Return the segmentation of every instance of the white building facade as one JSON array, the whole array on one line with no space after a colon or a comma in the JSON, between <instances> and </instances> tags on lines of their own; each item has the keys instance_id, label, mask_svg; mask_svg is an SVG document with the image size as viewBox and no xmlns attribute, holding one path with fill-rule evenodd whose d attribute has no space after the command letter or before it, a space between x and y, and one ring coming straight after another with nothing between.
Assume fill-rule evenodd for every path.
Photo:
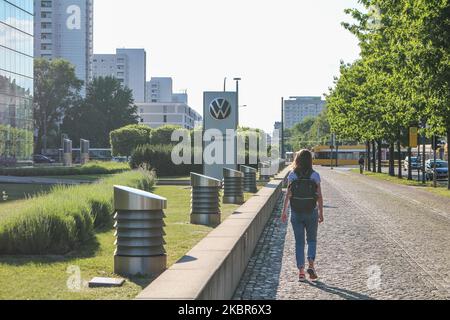
<instances>
[{"instance_id":1,"label":"white building facade","mask_svg":"<svg viewBox=\"0 0 450 320\"><path fill-rule=\"evenodd\" d=\"M303 122L306 118L311 117L317 117L325 110L326 106L326 102L320 97L290 97L290 99L284 101L284 125L286 129L291 129L297 124Z\"/></svg>"},{"instance_id":2,"label":"white building facade","mask_svg":"<svg viewBox=\"0 0 450 320\"><path fill-rule=\"evenodd\" d=\"M146 51L143 49L117 49L115 54L95 54L93 57L92 71L93 69L93 78L111 76L116 78L125 86L129 88L133 91L133 95L135 102L142 103L146 101Z\"/></svg>"},{"instance_id":3,"label":"white building facade","mask_svg":"<svg viewBox=\"0 0 450 320\"><path fill-rule=\"evenodd\" d=\"M34 31L35 35L34 48L34 56L50 59L61 58L67 60L75 66L76 76L86 84L92 79L93 34L93 0L34 0Z\"/></svg>"},{"instance_id":4,"label":"white building facade","mask_svg":"<svg viewBox=\"0 0 450 320\"><path fill-rule=\"evenodd\" d=\"M152 128L158 128L167 125L175 125L180 126L186 129L194 129L197 124L203 120L200 114L186 104L182 103L171 103L137 103L138 113L140 119L140 123L148 126Z\"/></svg>"}]
</instances>

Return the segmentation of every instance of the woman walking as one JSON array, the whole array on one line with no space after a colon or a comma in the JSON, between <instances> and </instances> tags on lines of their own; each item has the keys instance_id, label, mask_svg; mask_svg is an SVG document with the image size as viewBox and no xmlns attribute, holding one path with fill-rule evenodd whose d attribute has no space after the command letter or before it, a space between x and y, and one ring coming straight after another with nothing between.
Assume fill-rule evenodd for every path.
<instances>
[{"instance_id":1,"label":"woman walking","mask_svg":"<svg viewBox=\"0 0 450 320\"><path fill-rule=\"evenodd\" d=\"M306 278L305 271L305 234L308 247L307 253L308 267L306 271L309 275L311 281L317 281L318 277L315 267L316 254L317 250L317 236L319 223L324 223L323 206L323 200L321 188L321 178L319 174L313 170L311 152L307 150L302 150L297 154L293 164L293 169L288 177L289 185L283 208L282 220L285 224L288 219L288 208L291 207L291 221L294 232L296 244L296 256L297 266L299 270L299 280L303 282Z\"/></svg>"}]
</instances>

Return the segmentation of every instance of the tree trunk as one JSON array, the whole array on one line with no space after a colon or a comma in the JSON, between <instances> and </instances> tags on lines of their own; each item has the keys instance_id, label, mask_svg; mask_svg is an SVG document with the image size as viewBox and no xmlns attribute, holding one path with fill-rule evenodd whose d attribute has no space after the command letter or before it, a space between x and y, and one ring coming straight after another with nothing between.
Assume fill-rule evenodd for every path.
<instances>
[{"instance_id":1,"label":"tree trunk","mask_svg":"<svg viewBox=\"0 0 450 320\"><path fill-rule=\"evenodd\" d=\"M401 146L400 135L399 135L397 143L398 159L398 178L401 179L403 178L402 167L402 159Z\"/></svg>"},{"instance_id":2,"label":"tree trunk","mask_svg":"<svg viewBox=\"0 0 450 320\"><path fill-rule=\"evenodd\" d=\"M40 154L42 151L43 143L42 145L43 134L42 130L40 127L37 131L37 135L35 139L34 148L34 154Z\"/></svg>"},{"instance_id":3,"label":"tree trunk","mask_svg":"<svg viewBox=\"0 0 450 320\"><path fill-rule=\"evenodd\" d=\"M377 172L380 173L382 173L382 140L379 140L377 144L378 144L378 168Z\"/></svg>"},{"instance_id":4,"label":"tree trunk","mask_svg":"<svg viewBox=\"0 0 450 320\"><path fill-rule=\"evenodd\" d=\"M374 139L372 142L372 146L373 160L372 158L373 164L372 162L373 166L373 173L376 173L377 172L376 167L376 144Z\"/></svg>"},{"instance_id":5,"label":"tree trunk","mask_svg":"<svg viewBox=\"0 0 450 320\"><path fill-rule=\"evenodd\" d=\"M447 128L447 161L449 161L450 159L450 126L448 127ZM450 177L449 175L448 184L448 188L450 191Z\"/></svg>"},{"instance_id":6,"label":"tree trunk","mask_svg":"<svg viewBox=\"0 0 450 320\"><path fill-rule=\"evenodd\" d=\"M367 171L371 172L371 146L370 141L367 141Z\"/></svg>"},{"instance_id":7,"label":"tree trunk","mask_svg":"<svg viewBox=\"0 0 450 320\"><path fill-rule=\"evenodd\" d=\"M389 175L393 177L394 175L395 177L395 161L394 154L395 152L394 143L391 142L389 148Z\"/></svg>"},{"instance_id":8,"label":"tree trunk","mask_svg":"<svg viewBox=\"0 0 450 320\"><path fill-rule=\"evenodd\" d=\"M410 147L408 147L408 160L409 158L408 165L408 180L411 181L413 180L412 171L411 159L412 157L412 148Z\"/></svg>"}]
</instances>

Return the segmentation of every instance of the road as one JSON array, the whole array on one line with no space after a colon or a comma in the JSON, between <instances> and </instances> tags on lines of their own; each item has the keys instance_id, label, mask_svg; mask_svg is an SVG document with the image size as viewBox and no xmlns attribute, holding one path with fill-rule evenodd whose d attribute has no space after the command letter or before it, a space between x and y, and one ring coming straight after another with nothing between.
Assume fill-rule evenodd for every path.
<instances>
[{"instance_id":1,"label":"road","mask_svg":"<svg viewBox=\"0 0 450 320\"><path fill-rule=\"evenodd\" d=\"M359 175L342 169L332 171L328 168L317 168L323 179L323 189L326 207L325 212L325 224L320 226L317 265L320 281L316 284L299 282L295 262L294 238L291 226L280 223L281 200L266 228L235 295L236 300L266 299L297 300L324 299L328 300L343 299L381 300L390 299L450 299L450 199L440 197L417 188L394 184Z\"/></svg>"}]
</instances>

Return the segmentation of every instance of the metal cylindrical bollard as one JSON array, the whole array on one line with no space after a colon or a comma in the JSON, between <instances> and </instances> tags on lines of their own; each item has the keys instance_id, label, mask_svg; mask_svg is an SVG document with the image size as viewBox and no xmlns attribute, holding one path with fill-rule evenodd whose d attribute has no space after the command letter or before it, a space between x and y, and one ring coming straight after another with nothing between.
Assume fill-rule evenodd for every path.
<instances>
[{"instance_id":1,"label":"metal cylindrical bollard","mask_svg":"<svg viewBox=\"0 0 450 320\"><path fill-rule=\"evenodd\" d=\"M72 140L66 139L64 139L63 150L63 156L64 166L72 166Z\"/></svg>"},{"instance_id":2,"label":"metal cylindrical bollard","mask_svg":"<svg viewBox=\"0 0 450 320\"><path fill-rule=\"evenodd\" d=\"M81 164L85 164L89 162L90 158L89 159L90 141L88 140L81 139L80 142L80 160Z\"/></svg>"},{"instance_id":3,"label":"metal cylindrical bollard","mask_svg":"<svg viewBox=\"0 0 450 320\"><path fill-rule=\"evenodd\" d=\"M270 179L270 163L268 162L261 162L260 164L259 171L260 175L260 179L263 181L269 181Z\"/></svg>"},{"instance_id":4,"label":"metal cylindrical bollard","mask_svg":"<svg viewBox=\"0 0 450 320\"><path fill-rule=\"evenodd\" d=\"M221 181L207 176L191 173L192 200L191 201L191 224L194 224L210 226L218 226L221 222L220 199L220 192L222 185Z\"/></svg>"},{"instance_id":5,"label":"metal cylindrical bollard","mask_svg":"<svg viewBox=\"0 0 450 320\"><path fill-rule=\"evenodd\" d=\"M224 181L224 191L223 204L244 204L244 194L243 185L244 175L242 172L226 168L223 169Z\"/></svg>"},{"instance_id":6,"label":"metal cylindrical bollard","mask_svg":"<svg viewBox=\"0 0 450 320\"><path fill-rule=\"evenodd\" d=\"M164 248L164 221L165 215L163 210L167 208L167 201L166 199L150 193L128 187L118 186L114 186L114 204L116 212L115 218L116 222L115 224L117 241L115 243L117 247L114 258L114 273L127 276L142 275L158 276L167 268L167 259L166 252Z\"/></svg>"},{"instance_id":7,"label":"metal cylindrical bollard","mask_svg":"<svg viewBox=\"0 0 450 320\"><path fill-rule=\"evenodd\" d=\"M257 181L256 177L257 173L257 170L251 167L245 166L241 166L241 170L244 174L244 191L252 193L256 193L258 191L257 186Z\"/></svg>"}]
</instances>

